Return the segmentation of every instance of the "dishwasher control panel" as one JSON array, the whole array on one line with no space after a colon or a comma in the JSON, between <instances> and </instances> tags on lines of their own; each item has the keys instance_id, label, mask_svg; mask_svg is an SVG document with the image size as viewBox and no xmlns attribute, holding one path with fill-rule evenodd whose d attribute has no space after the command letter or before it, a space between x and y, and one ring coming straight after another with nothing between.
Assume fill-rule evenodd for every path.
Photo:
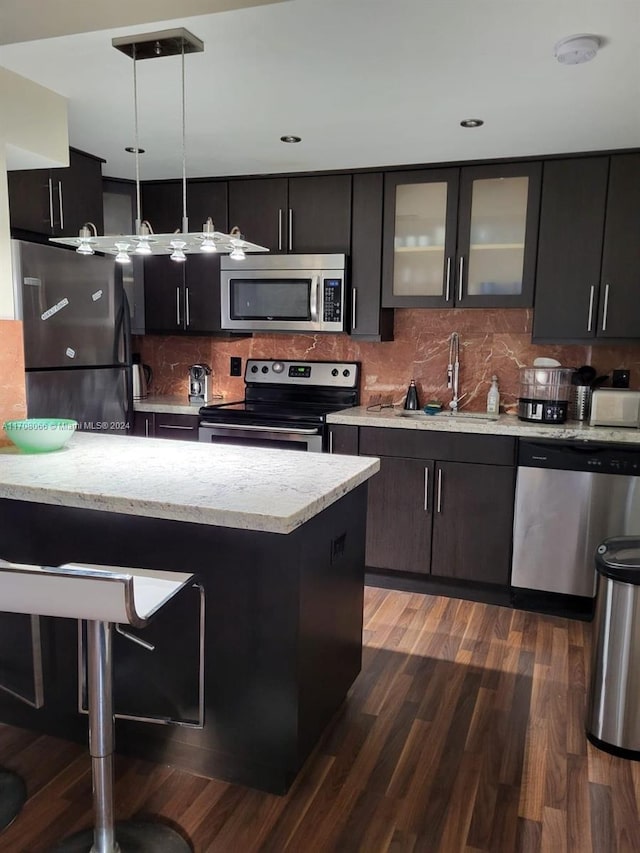
<instances>
[{"instance_id":1,"label":"dishwasher control panel","mask_svg":"<svg viewBox=\"0 0 640 853\"><path fill-rule=\"evenodd\" d=\"M640 448L634 449L627 446L597 443L589 441L533 441L519 440L518 466L551 469L627 475L640 475Z\"/></svg>"}]
</instances>

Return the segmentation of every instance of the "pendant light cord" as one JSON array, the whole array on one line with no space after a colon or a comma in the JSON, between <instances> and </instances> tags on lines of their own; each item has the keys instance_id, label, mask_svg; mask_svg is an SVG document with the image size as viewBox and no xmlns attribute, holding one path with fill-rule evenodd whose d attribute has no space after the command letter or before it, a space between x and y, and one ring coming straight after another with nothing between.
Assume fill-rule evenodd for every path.
<instances>
[{"instance_id":1,"label":"pendant light cord","mask_svg":"<svg viewBox=\"0 0 640 853\"><path fill-rule=\"evenodd\" d=\"M134 110L134 135L135 157L136 202L136 213L135 233L140 235L141 225L141 199L140 186L139 163L139 137L138 114L137 74L136 68L136 47L133 43L132 53L133 63Z\"/></svg>"},{"instance_id":2,"label":"pendant light cord","mask_svg":"<svg viewBox=\"0 0 640 853\"><path fill-rule=\"evenodd\" d=\"M187 202L186 167L186 117L185 94L185 63L184 40L183 38L181 53L181 73L182 95L182 184L183 206L182 233L188 233Z\"/></svg>"}]
</instances>

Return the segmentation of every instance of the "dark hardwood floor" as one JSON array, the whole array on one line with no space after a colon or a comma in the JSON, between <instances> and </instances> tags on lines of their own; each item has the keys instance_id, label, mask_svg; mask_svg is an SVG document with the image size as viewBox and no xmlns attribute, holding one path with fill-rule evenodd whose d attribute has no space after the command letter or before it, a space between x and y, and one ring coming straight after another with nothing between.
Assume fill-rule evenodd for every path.
<instances>
[{"instance_id":1,"label":"dark hardwood floor","mask_svg":"<svg viewBox=\"0 0 640 853\"><path fill-rule=\"evenodd\" d=\"M640 851L640 763L614 758L593 748L584 738L584 710L589 664L590 624L454 599L368 588L365 600L365 649L363 670L338 718L306 765L289 794L282 798L130 759L117 758L116 813L121 818L148 813L182 826L196 853L350 853L410 853L463 853L529 851L536 853L618 853ZM90 765L86 753L79 746L0 725L0 763L23 774L31 796L22 814L0 838L1 853L40 853L66 835L91 823Z\"/></svg>"}]
</instances>

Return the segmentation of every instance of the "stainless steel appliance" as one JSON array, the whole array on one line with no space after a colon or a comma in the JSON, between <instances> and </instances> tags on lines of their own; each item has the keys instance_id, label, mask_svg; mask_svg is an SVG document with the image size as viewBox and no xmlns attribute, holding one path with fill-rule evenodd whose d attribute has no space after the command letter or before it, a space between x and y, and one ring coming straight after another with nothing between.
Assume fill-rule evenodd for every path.
<instances>
[{"instance_id":1,"label":"stainless steel appliance","mask_svg":"<svg viewBox=\"0 0 640 853\"><path fill-rule=\"evenodd\" d=\"M188 398L190 403L195 403L199 402L203 404L208 403L211 397L210 379L212 372L210 367L205 364L195 364L190 366L188 382L189 384Z\"/></svg>"},{"instance_id":2,"label":"stainless steel appliance","mask_svg":"<svg viewBox=\"0 0 640 853\"><path fill-rule=\"evenodd\" d=\"M640 424L640 391L636 391L622 388L595 389L592 396L590 418L590 426L609 426L638 428Z\"/></svg>"},{"instance_id":3,"label":"stainless steel appliance","mask_svg":"<svg viewBox=\"0 0 640 853\"><path fill-rule=\"evenodd\" d=\"M237 261L227 256L221 257L221 328L237 331L303 332L341 332L345 330L346 283L345 278L346 259L344 254L316 255L252 256L243 261Z\"/></svg>"},{"instance_id":4,"label":"stainless steel appliance","mask_svg":"<svg viewBox=\"0 0 640 853\"><path fill-rule=\"evenodd\" d=\"M520 420L542 423L562 423L566 421L572 391L571 378L574 372L572 368L550 367L533 367L520 369L520 386L518 404L518 416Z\"/></svg>"},{"instance_id":5,"label":"stainless steel appliance","mask_svg":"<svg viewBox=\"0 0 640 853\"><path fill-rule=\"evenodd\" d=\"M83 256L63 248L21 241L12 241L14 288L19 317L23 322L27 402L27 412L30 417L66 417L76 419L81 430L119 433L128 432L132 423L133 406L130 332L130 316L121 280L117 275L113 259L95 255Z\"/></svg>"},{"instance_id":6,"label":"stainless steel appliance","mask_svg":"<svg viewBox=\"0 0 640 853\"><path fill-rule=\"evenodd\" d=\"M132 357L132 378L133 400L137 401L145 399L148 395L148 391L152 380L153 372L149 365L141 363L139 354L134 353Z\"/></svg>"},{"instance_id":7,"label":"stainless steel appliance","mask_svg":"<svg viewBox=\"0 0 640 853\"><path fill-rule=\"evenodd\" d=\"M352 362L331 362L248 359L245 368L245 398L241 401L205 406L200 409L199 440L205 442L217 442L239 445L294 449L304 451L320 452L328 449L326 415L330 412L357 405L359 401L359 364Z\"/></svg>"},{"instance_id":8,"label":"stainless steel appliance","mask_svg":"<svg viewBox=\"0 0 640 853\"><path fill-rule=\"evenodd\" d=\"M598 544L608 537L640 532L640 450L629 446L580 441L550 441L520 440L518 460L513 541L512 584L513 589L546 591L593 598L595 591L594 555Z\"/></svg>"}]
</instances>

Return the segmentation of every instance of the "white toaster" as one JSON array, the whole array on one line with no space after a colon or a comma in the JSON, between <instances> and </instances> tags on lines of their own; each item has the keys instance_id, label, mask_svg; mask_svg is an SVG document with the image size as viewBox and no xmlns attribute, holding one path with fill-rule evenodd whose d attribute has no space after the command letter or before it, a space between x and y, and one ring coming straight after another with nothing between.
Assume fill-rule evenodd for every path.
<instances>
[{"instance_id":1,"label":"white toaster","mask_svg":"<svg viewBox=\"0 0 640 853\"><path fill-rule=\"evenodd\" d=\"M640 424L640 391L615 388L594 390L592 397L590 419L590 426L605 426L638 428Z\"/></svg>"}]
</instances>

